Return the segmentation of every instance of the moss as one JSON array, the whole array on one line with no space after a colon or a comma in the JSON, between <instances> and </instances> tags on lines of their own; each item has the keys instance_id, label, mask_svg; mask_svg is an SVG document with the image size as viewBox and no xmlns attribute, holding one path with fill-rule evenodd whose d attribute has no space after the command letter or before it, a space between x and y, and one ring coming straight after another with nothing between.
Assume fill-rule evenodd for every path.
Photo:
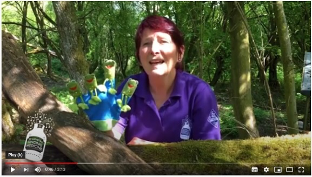
<instances>
[{"instance_id":1,"label":"moss","mask_svg":"<svg viewBox=\"0 0 312 177\"><path fill-rule=\"evenodd\" d=\"M275 138L264 137L256 139L242 140L207 141L194 141L194 140L176 143L160 144L140 146L130 146L129 148L132 150L148 163L157 169L159 169L161 174L246 174L250 173L250 168L256 164L260 167L271 165L275 166L279 164L285 166L285 164L300 164L310 166L311 162L311 140L310 135L299 135L295 136L287 136ZM225 168L230 171L224 170Z\"/></svg>"}]
</instances>

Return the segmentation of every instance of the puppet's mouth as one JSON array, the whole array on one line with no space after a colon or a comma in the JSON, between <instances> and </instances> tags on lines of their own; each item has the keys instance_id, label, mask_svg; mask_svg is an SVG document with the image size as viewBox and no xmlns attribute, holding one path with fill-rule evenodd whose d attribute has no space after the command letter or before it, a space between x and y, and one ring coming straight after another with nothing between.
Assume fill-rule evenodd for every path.
<instances>
[{"instance_id":1,"label":"puppet's mouth","mask_svg":"<svg viewBox=\"0 0 312 177\"><path fill-rule=\"evenodd\" d=\"M93 77L92 79L87 80L87 82L91 83L93 81Z\"/></svg>"},{"instance_id":2,"label":"puppet's mouth","mask_svg":"<svg viewBox=\"0 0 312 177\"><path fill-rule=\"evenodd\" d=\"M129 84L128 85L129 88L135 87L133 85Z\"/></svg>"},{"instance_id":3,"label":"puppet's mouth","mask_svg":"<svg viewBox=\"0 0 312 177\"><path fill-rule=\"evenodd\" d=\"M77 88L77 86L73 87L71 87L70 90L76 90Z\"/></svg>"},{"instance_id":4,"label":"puppet's mouth","mask_svg":"<svg viewBox=\"0 0 312 177\"><path fill-rule=\"evenodd\" d=\"M106 67L107 69L111 69L113 67L111 65L107 65Z\"/></svg>"}]
</instances>

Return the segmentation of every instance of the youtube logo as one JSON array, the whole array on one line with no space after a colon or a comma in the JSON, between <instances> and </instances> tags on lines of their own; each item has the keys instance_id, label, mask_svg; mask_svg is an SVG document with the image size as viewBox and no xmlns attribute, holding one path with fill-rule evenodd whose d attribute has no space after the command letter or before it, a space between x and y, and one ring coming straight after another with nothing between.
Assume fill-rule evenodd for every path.
<instances>
[{"instance_id":1,"label":"youtube logo","mask_svg":"<svg viewBox=\"0 0 312 177\"><path fill-rule=\"evenodd\" d=\"M11 172L15 171L15 168L13 167L11 167Z\"/></svg>"}]
</instances>

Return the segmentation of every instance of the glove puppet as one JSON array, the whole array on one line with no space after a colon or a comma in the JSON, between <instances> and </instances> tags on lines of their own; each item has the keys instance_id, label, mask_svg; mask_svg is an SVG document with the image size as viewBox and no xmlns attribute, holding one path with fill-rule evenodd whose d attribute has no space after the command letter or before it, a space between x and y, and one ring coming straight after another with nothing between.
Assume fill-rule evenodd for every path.
<instances>
[{"instance_id":1,"label":"glove puppet","mask_svg":"<svg viewBox=\"0 0 312 177\"><path fill-rule=\"evenodd\" d=\"M121 93L117 93L115 86L115 76L116 62L113 60L106 60L103 66L105 77L104 83L100 85L97 84L96 78L94 74L89 74L85 76L85 85L88 90L87 94L83 95L81 90L79 87L77 82L73 81L67 84L68 91L74 98L75 103L69 106L73 111L77 111L80 108L86 113L89 119L94 126L101 131L108 131L112 129L119 119L120 112L127 112L131 109L128 103L135 91L139 82L135 80L130 78L129 78L127 82L122 89Z\"/></svg>"}]
</instances>

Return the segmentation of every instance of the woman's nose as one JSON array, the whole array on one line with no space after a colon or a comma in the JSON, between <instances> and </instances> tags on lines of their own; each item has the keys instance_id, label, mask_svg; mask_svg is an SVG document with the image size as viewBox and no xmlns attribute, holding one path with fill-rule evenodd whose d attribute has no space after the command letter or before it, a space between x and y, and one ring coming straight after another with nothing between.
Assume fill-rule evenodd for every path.
<instances>
[{"instance_id":1,"label":"woman's nose","mask_svg":"<svg viewBox=\"0 0 312 177\"><path fill-rule=\"evenodd\" d=\"M152 44L151 53L154 54L159 54L160 50L160 46L158 42L157 41L153 41Z\"/></svg>"}]
</instances>

